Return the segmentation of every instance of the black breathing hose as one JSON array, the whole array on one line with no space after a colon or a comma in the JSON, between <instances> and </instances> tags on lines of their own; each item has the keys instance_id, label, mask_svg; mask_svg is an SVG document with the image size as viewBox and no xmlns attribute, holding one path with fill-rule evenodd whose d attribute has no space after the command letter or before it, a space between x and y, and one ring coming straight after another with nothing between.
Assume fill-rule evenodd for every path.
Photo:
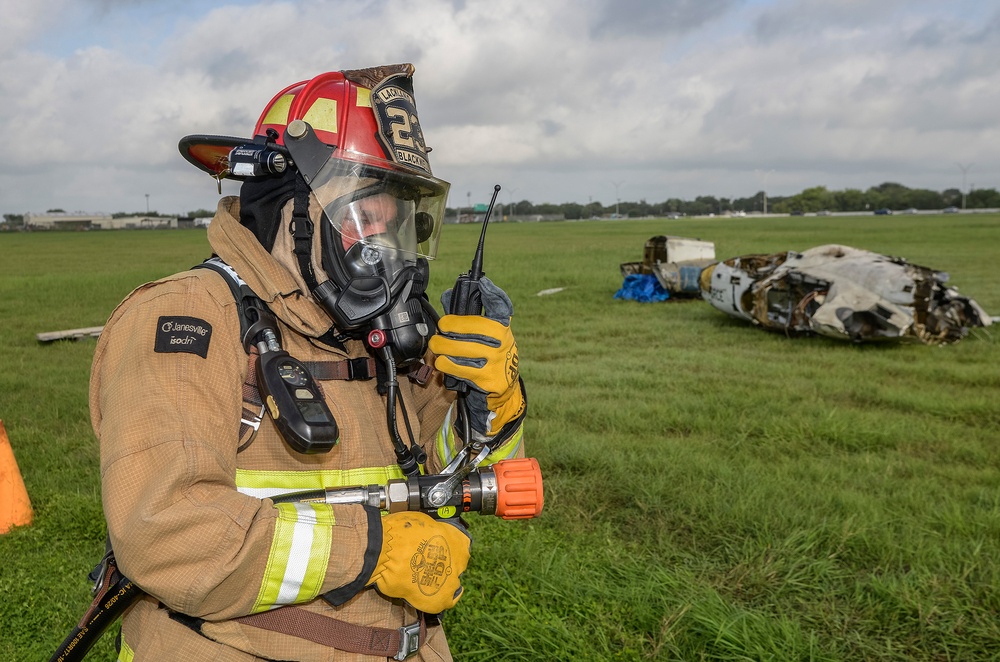
<instances>
[{"instance_id":1,"label":"black breathing hose","mask_svg":"<svg viewBox=\"0 0 1000 662\"><path fill-rule=\"evenodd\" d=\"M420 474L420 469L413 455L406 446L399 434L396 416L396 404L398 385L396 377L396 368L391 349L388 344L382 347L382 351L387 373L386 382L386 417L388 430L392 441L398 465L406 476L416 476Z\"/></svg>"}]
</instances>

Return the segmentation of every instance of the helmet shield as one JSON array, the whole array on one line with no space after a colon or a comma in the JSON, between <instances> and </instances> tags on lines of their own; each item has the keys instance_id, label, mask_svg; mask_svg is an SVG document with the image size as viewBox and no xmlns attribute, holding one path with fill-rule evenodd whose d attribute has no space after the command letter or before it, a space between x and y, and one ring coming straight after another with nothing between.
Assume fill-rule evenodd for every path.
<instances>
[{"instance_id":1,"label":"helmet shield","mask_svg":"<svg viewBox=\"0 0 1000 662\"><path fill-rule=\"evenodd\" d=\"M323 223L328 224L341 249L346 252L356 243L400 254L400 259L436 258L449 184L427 175L418 175L399 169L387 168L384 162L375 167L364 164L360 155L353 155L356 160L330 159L308 183L312 192L324 211Z\"/></svg>"}]
</instances>

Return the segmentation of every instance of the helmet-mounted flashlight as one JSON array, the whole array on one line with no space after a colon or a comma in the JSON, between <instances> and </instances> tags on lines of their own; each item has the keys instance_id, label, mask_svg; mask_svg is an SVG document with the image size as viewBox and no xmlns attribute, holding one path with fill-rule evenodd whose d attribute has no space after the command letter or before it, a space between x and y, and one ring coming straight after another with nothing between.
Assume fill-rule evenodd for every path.
<instances>
[{"instance_id":1,"label":"helmet-mounted flashlight","mask_svg":"<svg viewBox=\"0 0 1000 662\"><path fill-rule=\"evenodd\" d=\"M247 144L233 148L229 155L229 168L232 175L236 177L260 177L276 175L283 173L287 167L288 161L284 154L273 149L271 145Z\"/></svg>"}]
</instances>

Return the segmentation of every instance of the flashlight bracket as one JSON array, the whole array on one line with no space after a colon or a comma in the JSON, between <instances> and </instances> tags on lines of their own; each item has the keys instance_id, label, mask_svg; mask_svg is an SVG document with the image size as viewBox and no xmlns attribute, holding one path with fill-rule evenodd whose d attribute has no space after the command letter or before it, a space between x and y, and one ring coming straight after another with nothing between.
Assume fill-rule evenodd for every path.
<instances>
[{"instance_id":1,"label":"flashlight bracket","mask_svg":"<svg viewBox=\"0 0 1000 662\"><path fill-rule=\"evenodd\" d=\"M238 179L275 176L280 175L286 170L289 164L289 159L284 149L275 143L278 133L271 128L266 136L256 136L253 142L237 146L230 151L228 158L228 165L231 176Z\"/></svg>"}]
</instances>

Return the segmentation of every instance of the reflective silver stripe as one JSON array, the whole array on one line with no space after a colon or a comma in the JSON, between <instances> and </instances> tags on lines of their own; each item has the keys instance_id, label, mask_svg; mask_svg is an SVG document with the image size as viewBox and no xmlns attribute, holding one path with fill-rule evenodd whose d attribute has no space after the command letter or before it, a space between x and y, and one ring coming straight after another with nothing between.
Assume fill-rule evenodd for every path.
<instances>
[{"instance_id":1,"label":"reflective silver stripe","mask_svg":"<svg viewBox=\"0 0 1000 662\"><path fill-rule=\"evenodd\" d=\"M314 527L318 524L311 504L296 503L292 504L297 512L298 518L293 527L291 544L288 553L288 560L276 602L280 604L289 604L295 602L303 585L309 565L310 553L314 536Z\"/></svg>"}]
</instances>

